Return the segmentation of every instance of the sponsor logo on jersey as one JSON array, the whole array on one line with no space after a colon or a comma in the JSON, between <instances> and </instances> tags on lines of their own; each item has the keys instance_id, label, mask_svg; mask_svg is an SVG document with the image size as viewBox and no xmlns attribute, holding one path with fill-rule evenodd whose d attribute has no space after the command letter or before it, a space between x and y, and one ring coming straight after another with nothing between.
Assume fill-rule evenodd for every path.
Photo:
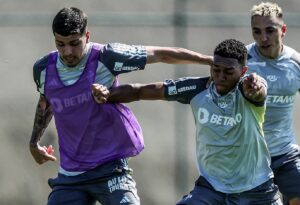
<instances>
[{"instance_id":1,"label":"sponsor logo on jersey","mask_svg":"<svg viewBox=\"0 0 300 205\"><path fill-rule=\"evenodd\" d=\"M82 104L88 101L91 97L90 93L86 92L88 93L84 93L68 98L66 98L62 100L58 98L52 98L50 99L50 103L52 107L56 112L60 112L64 110L63 109L71 107Z\"/></svg>"},{"instance_id":2,"label":"sponsor logo on jersey","mask_svg":"<svg viewBox=\"0 0 300 205\"><path fill-rule=\"evenodd\" d=\"M248 62L248 66L252 66L256 65L257 66L261 66L265 67L266 66L266 62Z\"/></svg>"},{"instance_id":3,"label":"sponsor logo on jersey","mask_svg":"<svg viewBox=\"0 0 300 205\"><path fill-rule=\"evenodd\" d=\"M172 86L168 87L168 94L171 95L176 95L177 93L177 91L176 86Z\"/></svg>"},{"instance_id":4,"label":"sponsor logo on jersey","mask_svg":"<svg viewBox=\"0 0 300 205\"><path fill-rule=\"evenodd\" d=\"M267 77L266 77L270 82L274 82L277 81L278 77L275 75L267 75Z\"/></svg>"},{"instance_id":5,"label":"sponsor logo on jersey","mask_svg":"<svg viewBox=\"0 0 300 205\"><path fill-rule=\"evenodd\" d=\"M271 95L267 95L266 102L267 103L285 104L289 104L294 102L295 98L295 96L281 96Z\"/></svg>"},{"instance_id":6,"label":"sponsor logo on jersey","mask_svg":"<svg viewBox=\"0 0 300 205\"><path fill-rule=\"evenodd\" d=\"M286 67L284 68L289 67L287 64L283 63L277 63L277 66Z\"/></svg>"},{"instance_id":7,"label":"sponsor logo on jersey","mask_svg":"<svg viewBox=\"0 0 300 205\"><path fill-rule=\"evenodd\" d=\"M197 119L200 124L204 124L209 123L217 125L230 126L232 127L238 124L242 121L242 115L239 113L238 113L233 117L226 116L214 114L209 113L207 109L203 108L199 108L198 111L197 115Z\"/></svg>"},{"instance_id":8,"label":"sponsor logo on jersey","mask_svg":"<svg viewBox=\"0 0 300 205\"><path fill-rule=\"evenodd\" d=\"M191 90L195 90L196 89L196 85L191 85L193 86L187 86L179 88L178 90L179 94L181 92L183 92Z\"/></svg>"},{"instance_id":9,"label":"sponsor logo on jersey","mask_svg":"<svg viewBox=\"0 0 300 205\"><path fill-rule=\"evenodd\" d=\"M123 63L121 62L115 62L114 69L114 71L130 71L139 70L139 67L133 66L134 67L128 66L123 66Z\"/></svg>"},{"instance_id":10,"label":"sponsor logo on jersey","mask_svg":"<svg viewBox=\"0 0 300 205\"><path fill-rule=\"evenodd\" d=\"M114 69L114 71L121 71L122 69L123 63L119 62L115 62Z\"/></svg>"}]
</instances>

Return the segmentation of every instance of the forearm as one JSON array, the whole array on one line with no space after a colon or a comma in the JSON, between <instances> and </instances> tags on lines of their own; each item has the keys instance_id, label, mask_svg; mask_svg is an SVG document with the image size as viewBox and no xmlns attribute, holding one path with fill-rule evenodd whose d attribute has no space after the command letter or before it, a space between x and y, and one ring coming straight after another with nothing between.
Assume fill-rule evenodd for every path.
<instances>
[{"instance_id":1,"label":"forearm","mask_svg":"<svg viewBox=\"0 0 300 205\"><path fill-rule=\"evenodd\" d=\"M45 98L41 96L37 105L34 121L33 129L30 141L30 146L35 147L41 138L46 128L50 122L53 116L50 104L49 104Z\"/></svg>"},{"instance_id":2,"label":"forearm","mask_svg":"<svg viewBox=\"0 0 300 205\"><path fill-rule=\"evenodd\" d=\"M192 51L187 49L174 47L146 47L147 49L147 63L154 63L161 62L171 64L195 64L212 65L213 61L213 57Z\"/></svg>"},{"instance_id":3,"label":"forearm","mask_svg":"<svg viewBox=\"0 0 300 205\"><path fill-rule=\"evenodd\" d=\"M142 100L164 100L164 87L163 82L158 82L160 83L144 84L132 84L122 85L111 89L110 92L108 99L109 102L121 103L125 103Z\"/></svg>"}]
</instances>

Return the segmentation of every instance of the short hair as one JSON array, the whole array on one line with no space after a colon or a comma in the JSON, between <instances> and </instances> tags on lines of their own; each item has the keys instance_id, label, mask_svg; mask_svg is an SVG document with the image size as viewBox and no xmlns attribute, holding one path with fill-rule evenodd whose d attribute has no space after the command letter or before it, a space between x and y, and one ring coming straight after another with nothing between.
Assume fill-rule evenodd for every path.
<instances>
[{"instance_id":1,"label":"short hair","mask_svg":"<svg viewBox=\"0 0 300 205\"><path fill-rule=\"evenodd\" d=\"M237 40L233 39L227 39L218 44L214 51L214 55L216 55L227 58L232 58L237 59L239 63L243 66L245 66L247 62L247 50L244 44L241 42Z\"/></svg>"},{"instance_id":2,"label":"short hair","mask_svg":"<svg viewBox=\"0 0 300 205\"><path fill-rule=\"evenodd\" d=\"M273 16L277 17L281 19L283 18L283 15L282 8L277 5L279 4L268 2L261 2L260 4L256 5L253 6L251 10L251 17L256 16Z\"/></svg>"},{"instance_id":3,"label":"short hair","mask_svg":"<svg viewBox=\"0 0 300 205\"><path fill-rule=\"evenodd\" d=\"M78 34L83 35L86 30L87 26L87 16L84 12L79 9L74 7L69 7L71 8L64 8L59 11L56 15L53 20L52 26L53 34L56 33L65 36L76 34Z\"/></svg>"}]
</instances>

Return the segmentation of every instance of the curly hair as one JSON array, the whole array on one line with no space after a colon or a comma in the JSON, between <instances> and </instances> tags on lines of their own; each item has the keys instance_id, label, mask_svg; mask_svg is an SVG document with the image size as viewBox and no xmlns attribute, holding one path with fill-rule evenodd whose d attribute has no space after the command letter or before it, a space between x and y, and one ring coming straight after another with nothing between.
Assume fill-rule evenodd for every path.
<instances>
[{"instance_id":1,"label":"curly hair","mask_svg":"<svg viewBox=\"0 0 300 205\"><path fill-rule=\"evenodd\" d=\"M275 16L279 18L282 18L283 16L282 8L277 5L279 4L268 2L261 2L260 4L256 5L253 6L251 10L251 16Z\"/></svg>"},{"instance_id":2,"label":"curly hair","mask_svg":"<svg viewBox=\"0 0 300 205\"><path fill-rule=\"evenodd\" d=\"M244 44L241 42L237 40L233 39L228 39L223 41L219 44L218 44L214 51L214 55L216 55L227 58L232 58L237 59L239 63L243 66L247 65L246 64L247 58L247 50Z\"/></svg>"},{"instance_id":3,"label":"curly hair","mask_svg":"<svg viewBox=\"0 0 300 205\"><path fill-rule=\"evenodd\" d=\"M78 34L83 35L86 30L87 26L87 16L84 12L79 9L74 7L69 7L71 8L64 8L59 11L56 15L53 20L52 27L53 34L56 33L65 36L76 34Z\"/></svg>"}]
</instances>

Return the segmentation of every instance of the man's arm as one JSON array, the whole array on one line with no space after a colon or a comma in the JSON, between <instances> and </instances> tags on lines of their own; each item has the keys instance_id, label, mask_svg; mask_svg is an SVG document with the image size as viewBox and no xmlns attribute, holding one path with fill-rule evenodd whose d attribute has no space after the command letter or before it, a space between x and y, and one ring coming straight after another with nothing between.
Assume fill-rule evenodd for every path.
<instances>
[{"instance_id":1,"label":"man's arm","mask_svg":"<svg viewBox=\"0 0 300 205\"><path fill-rule=\"evenodd\" d=\"M37 163L41 164L49 160L54 161L57 159L52 155L54 151L51 145L48 147L45 146L41 147L38 143L46 128L49 124L53 116L50 104L44 96L40 95L36 110L33 128L32 134L29 145L30 147L30 151L33 157Z\"/></svg>"},{"instance_id":2,"label":"man's arm","mask_svg":"<svg viewBox=\"0 0 300 205\"><path fill-rule=\"evenodd\" d=\"M96 102L101 103L108 101L109 102L118 103L120 102L125 103L142 100L165 100L165 98L164 94L165 90L164 83L162 82L155 82L157 83L145 84L131 84L121 85L117 87L114 87L109 90L104 86L98 84L94 84L92 87L92 91Z\"/></svg>"},{"instance_id":3,"label":"man's arm","mask_svg":"<svg viewBox=\"0 0 300 205\"><path fill-rule=\"evenodd\" d=\"M267 82L261 77L255 73L251 73L250 75L245 77L243 80L243 92L246 98L253 102L263 102L265 99L267 95Z\"/></svg>"},{"instance_id":4,"label":"man's arm","mask_svg":"<svg viewBox=\"0 0 300 205\"><path fill-rule=\"evenodd\" d=\"M155 63L159 62L171 64L195 64L212 65L213 63L213 57L192 51L187 49L174 47L168 47L150 46L146 46L147 58L147 64Z\"/></svg>"},{"instance_id":5,"label":"man's arm","mask_svg":"<svg viewBox=\"0 0 300 205\"><path fill-rule=\"evenodd\" d=\"M189 104L194 97L196 95L206 89L206 85L209 79L208 77L186 77L184 78L180 78L176 80L169 79L164 82L159 82L147 84L133 84L121 85L117 87L114 87L109 90L105 86L98 84L93 84L92 89L92 93L94 98L97 103L104 103L107 101L115 103L126 103L134 101L143 100L157 100L176 101L183 104Z\"/></svg>"}]
</instances>

